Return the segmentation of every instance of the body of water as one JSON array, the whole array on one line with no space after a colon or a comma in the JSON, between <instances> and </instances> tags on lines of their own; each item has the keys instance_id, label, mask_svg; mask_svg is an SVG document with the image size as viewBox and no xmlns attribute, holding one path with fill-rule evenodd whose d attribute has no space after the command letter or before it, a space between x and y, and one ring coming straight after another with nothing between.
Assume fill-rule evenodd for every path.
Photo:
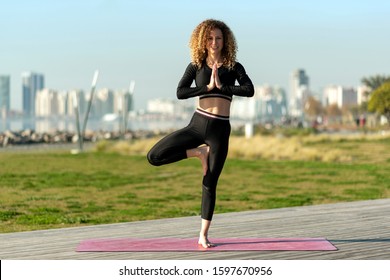
<instances>
[{"instance_id":1,"label":"body of water","mask_svg":"<svg viewBox=\"0 0 390 280\"><path fill-rule=\"evenodd\" d=\"M58 131L76 132L77 128L75 119L69 118L15 118L13 119L1 120L0 125L0 133L8 130L13 131L20 131L29 129L37 132L38 133L48 133ZM184 119L164 118L160 119L150 118L133 118L128 120L127 129L130 130L164 130L180 128L188 124L189 119ZM118 131L122 128L122 123L120 119L105 120L101 118L90 118L87 123L87 130L98 131ZM80 122L80 127L82 126L82 122Z\"/></svg>"},{"instance_id":2,"label":"body of water","mask_svg":"<svg viewBox=\"0 0 390 280\"><path fill-rule=\"evenodd\" d=\"M39 133L49 133L57 131L76 132L77 130L76 122L75 118L58 118L53 117L49 118L9 118L0 120L0 133L8 130L11 131L21 131L29 129ZM128 119L127 130L135 131L140 130L156 131L157 130L161 131L182 128L190 123L191 115L180 118L161 116L145 115L138 117L132 117ZM110 116L103 118L89 118L87 124L87 130L96 131L120 131L123 123L120 117ZM232 126L237 126L244 125L248 121L232 120L231 121ZM80 121L80 127L82 127L82 121Z\"/></svg>"}]
</instances>

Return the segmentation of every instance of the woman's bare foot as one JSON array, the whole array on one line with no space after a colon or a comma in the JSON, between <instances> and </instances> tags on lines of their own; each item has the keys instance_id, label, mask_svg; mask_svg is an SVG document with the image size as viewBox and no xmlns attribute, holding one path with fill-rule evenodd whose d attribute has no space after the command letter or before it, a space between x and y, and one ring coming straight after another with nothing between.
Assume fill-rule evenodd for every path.
<instances>
[{"instance_id":1,"label":"woman's bare foot","mask_svg":"<svg viewBox=\"0 0 390 280\"><path fill-rule=\"evenodd\" d=\"M214 243L213 245L208 239L207 237L208 236L200 235L198 242L198 244L202 246L202 247L208 249L206 248L214 247Z\"/></svg>"},{"instance_id":2,"label":"woman's bare foot","mask_svg":"<svg viewBox=\"0 0 390 280\"><path fill-rule=\"evenodd\" d=\"M187 157L196 157L200 159L202 165L204 177L206 175L208 168L208 159L210 147L206 145L207 146L201 146L193 149L187 150Z\"/></svg>"},{"instance_id":3,"label":"woman's bare foot","mask_svg":"<svg viewBox=\"0 0 390 280\"><path fill-rule=\"evenodd\" d=\"M201 161L203 169L204 175L205 176L207 172L208 168L208 159L210 147L208 146L202 146L198 148L200 152L199 157L199 158Z\"/></svg>"}]
</instances>

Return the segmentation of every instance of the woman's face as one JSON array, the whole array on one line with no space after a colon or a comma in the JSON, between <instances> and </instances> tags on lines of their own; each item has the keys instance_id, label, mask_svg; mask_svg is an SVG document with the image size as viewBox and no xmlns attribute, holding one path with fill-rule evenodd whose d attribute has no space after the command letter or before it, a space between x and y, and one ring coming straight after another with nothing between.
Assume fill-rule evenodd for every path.
<instances>
[{"instance_id":1,"label":"woman's face","mask_svg":"<svg viewBox=\"0 0 390 280\"><path fill-rule=\"evenodd\" d=\"M221 30L217 28L211 30L207 39L207 48L208 54L217 55L218 55L221 53L224 43L223 38L223 34Z\"/></svg>"}]
</instances>

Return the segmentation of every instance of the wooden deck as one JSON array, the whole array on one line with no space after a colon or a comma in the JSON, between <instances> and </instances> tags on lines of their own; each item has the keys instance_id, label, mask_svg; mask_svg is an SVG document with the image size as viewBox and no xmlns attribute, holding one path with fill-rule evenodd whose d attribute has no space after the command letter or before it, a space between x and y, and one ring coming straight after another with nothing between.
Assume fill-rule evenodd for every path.
<instances>
[{"instance_id":1,"label":"wooden deck","mask_svg":"<svg viewBox=\"0 0 390 280\"><path fill-rule=\"evenodd\" d=\"M0 259L17 260L25 259L30 260L36 259L43 260L88 259L86 260L100 259L107 260L136 259L140 260L167 259L203 260L208 259L230 259L301 260L358 259L362 260L375 259L390 260L390 199L376 200L279 209L220 214L216 214L210 232L210 238L215 237L325 237L337 247L338 251L271 251L201 252L136 252L108 253L102 252L92 253L88 252L82 253L74 252L81 240L96 238L111 238L134 237L150 238L161 237L194 237L198 235L200 221L199 217L190 217L134 222L117 224L50 230L4 234L0 234Z\"/></svg>"}]
</instances>

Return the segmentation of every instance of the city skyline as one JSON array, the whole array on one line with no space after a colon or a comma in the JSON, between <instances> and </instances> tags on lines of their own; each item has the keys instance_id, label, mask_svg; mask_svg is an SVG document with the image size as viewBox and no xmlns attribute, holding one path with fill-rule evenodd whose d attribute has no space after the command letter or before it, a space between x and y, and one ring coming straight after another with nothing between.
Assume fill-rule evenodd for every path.
<instances>
[{"instance_id":1,"label":"city skyline","mask_svg":"<svg viewBox=\"0 0 390 280\"><path fill-rule=\"evenodd\" d=\"M227 1L116 1L68 1L64 2L15 0L1 4L0 15L0 24L3 28L0 50L0 75L11 76L11 109L22 110L22 72L32 71L44 74L46 87L58 90L89 89L94 70L100 70L97 88L126 89L133 79L137 84L134 97L136 109L146 108L147 100L155 98L176 98L176 85L190 60L188 42L192 30L202 19L213 18L225 21L232 29L238 42L239 51L237 56L256 85L268 84L277 85L289 91L289 77L294 69L304 69L310 77L310 89L316 92L331 84L358 87L361 77L379 74L388 74L390 61L386 52L390 47L390 38L385 35L390 26L390 3L376 0L372 1L275 1L264 3L260 1L242 1L238 3Z\"/></svg>"}]
</instances>

